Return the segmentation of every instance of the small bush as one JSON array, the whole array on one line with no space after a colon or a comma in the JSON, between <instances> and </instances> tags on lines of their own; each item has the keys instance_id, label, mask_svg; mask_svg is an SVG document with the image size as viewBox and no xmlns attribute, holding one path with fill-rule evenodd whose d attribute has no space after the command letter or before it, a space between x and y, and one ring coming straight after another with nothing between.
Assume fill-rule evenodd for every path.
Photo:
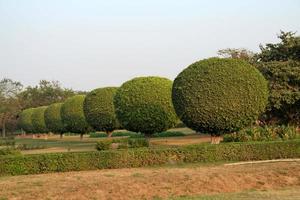
<instances>
[{"instance_id":1,"label":"small bush","mask_svg":"<svg viewBox=\"0 0 300 200\"><path fill-rule=\"evenodd\" d=\"M226 142L240 142L259 141L267 141L282 140L286 140L293 139L297 138L297 131L295 127L290 126L286 126L282 125L284 126L275 126L253 127L244 129L236 133L224 135L223 141Z\"/></svg>"},{"instance_id":2,"label":"small bush","mask_svg":"<svg viewBox=\"0 0 300 200\"><path fill-rule=\"evenodd\" d=\"M235 161L264 160L272 159L295 158L300 158L300 140L290 140L288 141L262 142L238 143L222 143L218 145L202 144L187 146L172 148L159 148L155 149L145 148L118 150L87 152L56 153L46 154L7 156L2 156L0 160L0 176L31 174L39 174L44 173L102 169L123 168L142 167L172 163L214 162Z\"/></svg>"},{"instance_id":3,"label":"small bush","mask_svg":"<svg viewBox=\"0 0 300 200\"><path fill-rule=\"evenodd\" d=\"M174 137L185 136L185 134L181 132L177 131L164 131L166 132L157 133L153 134L153 137Z\"/></svg>"},{"instance_id":4,"label":"small bush","mask_svg":"<svg viewBox=\"0 0 300 200\"><path fill-rule=\"evenodd\" d=\"M144 138L129 138L128 140L128 144L129 148L136 148L145 147L149 147L149 140L148 140Z\"/></svg>"},{"instance_id":5,"label":"small bush","mask_svg":"<svg viewBox=\"0 0 300 200\"><path fill-rule=\"evenodd\" d=\"M149 146L149 142L144 138L121 138L119 139L110 139L98 141L96 145L96 149L100 151L105 150L111 149L113 144L117 144L115 148L119 149L136 148L143 147L147 147Z\"/></svg>"}]
</instances>

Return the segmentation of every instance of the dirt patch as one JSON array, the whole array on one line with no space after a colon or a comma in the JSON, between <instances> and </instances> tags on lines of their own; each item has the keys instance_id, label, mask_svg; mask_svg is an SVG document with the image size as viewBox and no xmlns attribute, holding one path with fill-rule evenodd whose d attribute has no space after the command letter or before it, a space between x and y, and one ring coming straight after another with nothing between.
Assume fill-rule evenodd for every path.
<instances>
[{"instance_id":1,"label":"dirt patch","mask_svg":"<svg viewBox=\"0 0 300 200\"><path fill-rule=\"evenodd\" d=\"M300 186L300 162L292 162L288 163L269 163L250 165L226 166L195 166L150 168L118 169L78 172L59 173L10 177L4 177L0 178L0 197L11 199L76 199L80 200L89 199L102 199L100 200L119 199L129 200L136 199L151 199L159 197L164 198L185 195L191 195L214 194L230 192L237 192L252 189L264 190L281 188L291 186Z\"/></svg>"}]
</instances>

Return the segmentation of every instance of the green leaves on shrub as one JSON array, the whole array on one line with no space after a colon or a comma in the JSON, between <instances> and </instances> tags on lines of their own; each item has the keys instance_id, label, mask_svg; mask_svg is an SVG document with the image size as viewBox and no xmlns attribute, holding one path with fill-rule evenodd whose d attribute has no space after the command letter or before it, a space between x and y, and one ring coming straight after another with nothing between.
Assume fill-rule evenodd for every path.
<instances>
[{"instance_id":1,"label":"green leaves on shrub","mask_svg":"<svg viewBox=\"0 0 300 200\"><path fill-rule=\"evenodd\" d=\"M46 127L44 115L45 111L47 107L48 106L41 106L43 107L38 107L34 109L32 115L31 114L33 129L34 127L34 133L47 133L48 131L47 127Z\"/></svg>"},{"instance_id":2,"label":"green leaves on shrub","mask_svg":"<svg viewBox=\"0 0 300 200\"><path fill-rule=\"evenodd\" d=\"M126 82L117 90L114 100L117 118L124 128L130 131L136 132L140 132L146 134L151 134L164 131L174 126L178 120L173 107L171 99L171 93L172 81L165 78L157 77L139 77Z\"/></svg>"},{"instance_id":3,"label":"green leaves on shrub","mask_svg":"<svg viewBox=\"0 0 300 200\"><path fill-rule=\"evenodd\" d=\"M236 133L224 135L223 141L226 142L239 142L260 141L264 141L283 140L296 139L298 134L296 128L291 126L286 126L282 125L284 126L273 126L255 127L247 128L240 131Z\"/></svg>"},{"instance_id":4,"label":"green leaves on shrub","mask_svg":"<svg viewBox=\"0 0 300 200\"><path fill-rule=\"evenodd\" d=\"M109 139L98 141L96 145L96 149L99 151L106 150L113 148L119 149L134 148L147 147L149 146L149 142L147 139L143 138L121 138L119 139ZM111 146L115 143L115 147Z\"/></svg>"},{"instance_id":5,"label":"green leaves on shrub","mask_svg":"<svg viewBox=\"0 0 300 200\"><path fill-rule=\"evenodd\" d=\"M95 130L100 131L110 132L114 130L119 127L119 124L116 117L115 112L113 101L114 96L117 90L117 88L113 87L109 87L105 88L99 88L92 91L86 95L83 106L85 116L87 121Z\"/></svg>"},{"instance_id":6,"label":"green leaves on shrub","mask_svg":"<svg viewBox=\"0 0 300 200\"><path fill-rule=\"evenodd\" d=\"M33 124L32 126L32 121L31 117L34 110L34 108L31 108L23 110L20 114L18 123L21 129L22 128L25 132L29 133L33 133L34 131Z\"/></svg>"},{"instance_id":7,"label":"green leaves on shrub","mask_svg":"<svg viewBox=\"0 0 300 200\"><path fill-rule=\"evenodd\" d=\"M61 114L61 108L63 104L64 103L57 103L49 105L45 111L45 114L44 114L46 126L51 132L56 133L64 133L65 131L64 125L62 121Z\"/></svg>"},{"instance_id":8,"label":"green leaves on shrub","mask_svg":"<svg viewBox=\"0 0 300 200\"><path fill-rule=\"evenodd\" d=\"M0 176L30 174L39 174L44 173L102 169L123 168L142 167L165 164L172 162L173 163L213 162L228 161L268 160L269 159L299 158L300 154L300 140L291 140L289 141L266 142L246 143L224 143L217 145L202 144L175 148L164 148L152 149L146 148L89 152L56 153L46 154L11 156L3 156L0 160Z\"/></svg>"},{"instance_id":9,"label":"green leaves on shrub","mask_svg":"<svg viewBox=\"0 0 300 200\"><path fill-rule=\"evenodd\" d=\"M172 100L177 114L182 121L189 127L197 131L204 133L210 133L216 135L224 133L236 131L253 123L265 109L268 97L268 91L267 82L257 69L246 62L241 60L231 59L210 58L196 62L181 72L175 79L173 86Z\"/></svg>"},{"instance_id":10,"label":"green leaves on shrub","mask_svg":"<svg viewBox=\"0 0 300 200\"><path fill-rule=\"evenodd\" d=\"M91 128L87 122L86 121L83 110L83 104L85 96L86 95L77 95L67 99L64 103L61 108L61 115L62 121L66 130L67 131L75 133L84 133L88 132Z\"/></svg>"}]
</instances>

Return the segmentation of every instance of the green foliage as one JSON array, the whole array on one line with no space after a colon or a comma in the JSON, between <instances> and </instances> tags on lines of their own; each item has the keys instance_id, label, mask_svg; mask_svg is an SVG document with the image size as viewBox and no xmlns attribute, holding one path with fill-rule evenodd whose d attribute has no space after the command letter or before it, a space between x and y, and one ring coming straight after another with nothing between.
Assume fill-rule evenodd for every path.
<instances>
[{"instance_id":1,"label":"green foliage","mask_svg":"<svg viewBox=\"0 0 300 200\"><path fill-rule=\"evenodd\" d=\"M69 97L74 96L75 94L74 90L62 88L59 82L57 81L53 81L41 80L37 86L32 87L30 86L25 89L19 96L23 108L37 107L41 106L45 106L49 105L53 103L62 102Z\"/></svg>"},{"instance_id":2,"label":"green foliage","mask_svg":"<svg viewBox=\"0 0 300 200\"><path fill-rule=\"evenodd\" d=\"M104 169L142 167L172 163L214 162L231 161L266 160L271 159L300 158L300 140L290 140L288 141L267 142L245 143L222 143L219 145L202 144L175 148L165 148L153 149L145 148L103 151L91 152L58 153L46 154L26 155L14 156L3 156L0 160L0 176L31 174L36 174L58 172Z\"/></svg>"},{"instance_id":3,"label":"green foliage","mask_svg":"<svg viewBox=\"0 0 300 200\"><path fill-rule=\"evenodd\" d=\"M113 132L111 136L114 137L122 137L127 136L133 138L145 137L144 136L143 134L127 131L125 132ZM107 134L103 133L99 133L95 132L96 133L91 133L90 132L89 137L94 138L98 138L107 137Z\"/></svg>"},{"instance_id":4,"label":"green foliage","mask_svg":"<svg viewBox=\"0 0 300 200\"><path fill-rule=\"evenodd\" d=\"M281 31L280 35L277 37L281 40L280 43L274 44L269 43L264 46L260 45L261 52L255 56L256 61L260 62L281 61L286 61L291 60L300 61L300 38L299 36L295 36L295 33L291 32L285 32Z\"/></svg>"},{"instance_id":5,"label":"green foliage","mask_svg":"<svg viewBox=\"0 0 300 200\"><path fill-rule=\"evenodd\" d=\"M33 124L33 129L35 133L47 133L48 131L47 127L46 127L44 115L45 111L47 108L47 106L43 106L41 107L35 108L31 116L32 126Z\"/></svg>"},{"instance_id":6,"label":"green foliage","mask_svg":"<svg viewBox=\"0 0 300 200\"><path fill-rule=\"evenodd\" d=\"M85 116L87 121L95 130L100 131L110 132L118 128L119 124L116 118L114 105L113 103L113 99L115 94L117 90L117 88L113 87L109 87L105 88L99 88L92 91L86 95L83 106Z\"/></svg>"},{"instance_id":7,"label":"green foliage","mask_svg":"<svg viewBox=\"0 0 300 200\"><path fill-rule=\"evenodd\" d=\"M178 120L175 113L172 103L171 98L171 93L172 81L165 78L157 77L138 77L126 82L118 89L114 99L114 103L116 111L117 117L119 121L126 130L137 132L141 132L145 134L151 134L164 131L174 126Z\"/></svg>"},{"instance_id":8,"label":"green foliage","mask_svg":"<svg viewBox=\"0 0 300 200\"><path fill-rule=\"evenodd\" d=\"M200 132L218 135L228 132L236 131L248 125L252 124L265 109L268 97L268 89L266 80L258 70L245 61L236 59L230 59L210 58L195 63L191 65L178 75L174 82L172 97L174 106L178 116L188 127Z\"/></svg>"},{"instance_id":9,"label":"green foliage","mask_svg":"<svg viewBox=\"0 0 300 200\"><path fill-rule=\"evenodd\" d=\"M223 141L226 142L239 142L260 141L268 141L281 140L285 140L296 139L297 137L297 131L295 127L289 126L266 126L262 127L255 127L247 128L242 130L237 133L229 134L224 135L224 137Z\"/></svg>"},{"instance_id":10,"label":"green foliage","mask_svg":"<svg viewBox=\"0 0 300 200\"><path fill-rule=\"evenodd\" d=\"M21 153L18 149L12 148L1 148L0 151L0 156L13 155L21 155Z\"/></svg>"},{"instance_id":11,"label":"green foliage","mask_svg":"<svg viewBox=\"0 0 300 200\"><path fill-rule=\"evenodd\" d=\"M118 149L137 148L143 147L147 147L149 146L149 142L147 139L143 138L120 138L118 139L110 139L102 140L98 141L96 145L96 149L99 151L111 149L113 144L116 144L116 148Z\"/></svg>"},{"instance_id":12,"label":"green foliage","mask_svg":"<svg viewBox=\"0 0 300 200\"><path fill-rule=\"evenodd\" d=\"M269 82L270 97L269 98L269 105L266 113L264 116L263 120L270 121L276 121L280 124L293 124L300 125L300 62L292 61L285 62L268 62L258 63L257 67Z\"/></svg>"},{"instance_id":13,"label":"green foliage","mask_svg":"<svg viewBox=\"0 0 300 200\"><path fill-rule=\"evenodd\" d=\"M32 117L31 119L34 109L36 108L28 108L30 109L26 109L21 112L19 116L19 124L20 128L22 128L25 132L29 133L33 133L34 131L34 129L32 123Z\"/></svg>"},{"instance_id":14,"label":"green foliage","mask_svg":"<svg viewBox=\"0 0 300 200\"><path fill-rule=\"evenodd\" d=\"M12 81L14 80L3 78L5 79L0 80L0 129L2 133L2 137L5 137L6 133L6 130L13 131L17 130L17 115L20 111L21 108L20 103L18 96L21 91L23 87L21 83L20 82Z\"/></svg>"},{"instance_id":15,"label":"green foliage","mask_svg":"<svg viewBox=\"0 0 300 200\"><path fill-rule=\"evenodd\" d=\"M185 136L185 134L181 132L177 131L164 131L166 132L157 133L153 134L153 137L174 137Z\"/></svg>"},{"instance_id":16,"label":"green foliage","mask_svg":"<svg viewBox=\"0 0 300 200\"><path fill-rule=\"evenodd\" d=\"M49 105L45 111L45 114L44 114L46 126L51 132L56 133L64 133L65 131L64 125L61 118L61 108L63 104L64 103L57 103Z\"/></svg>"},{"instance_id":17,"label":"green foliage","mask_svg":"<svg viewBox=\"0 0 300 200\"><path fill-rule=\"evenodd\" d=\"M85 96L86 95L77 95L73 97L71 97L65 101L61 108L61 115L62 121L66 130L67 131L75 133L86 133L88 132L92 129L86 121L83 110L83 104Z\"/></svg>"}]
</instances>

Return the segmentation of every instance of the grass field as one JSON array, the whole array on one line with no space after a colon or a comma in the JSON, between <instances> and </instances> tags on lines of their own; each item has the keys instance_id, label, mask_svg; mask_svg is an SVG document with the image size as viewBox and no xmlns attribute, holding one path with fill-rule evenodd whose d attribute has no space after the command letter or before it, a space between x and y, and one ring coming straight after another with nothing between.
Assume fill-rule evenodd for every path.
<instances>
[{"instance_id":1,"label":"grass field","mask_svg":"<svg viewBox=\"0 0 300 200\"><path fill-rule=\"evenodd\" d=\"M49 136L48 139L42 139L20 138L16 138L16 145L39 146L44 148L39 149L25 150L22 151L23 154L51 153L58 152L65 152L86 151L96 151L95 146L97 141L105 139L106 138L90 138L86 134L83 139L84 140L80 140L79 136L66 136L61 140L58 135ZM197 134L193 130L186 128L175 128L168 131L178 131L183 133L187 136L181 137L154 138L150 138L150 143L152 147L165 146L178 146L182 145L195 144L205 142L210 142L210 136Z\"/></svg>"},{"instance_id":2,"label":"grass field","mask_svg":"<svg viewBox=\"0 0 300 200\"><path fill-rule=\"evenodd\" d=\"M108 200L121 199L125 200L144 199L154 200L167 199L181 200L194 199L205 199L209 200L216 199L278 199L299 199L300 195L300 162L283 162L229 166L225 166L224 163L204 164L193 164L169 165L158 167L123 169L107 169L103 170L59 173L8 177L0 177L0 192L2 200L7 199L78 199L82 200L91 199Z\"/></svg>"}]
</instances>

